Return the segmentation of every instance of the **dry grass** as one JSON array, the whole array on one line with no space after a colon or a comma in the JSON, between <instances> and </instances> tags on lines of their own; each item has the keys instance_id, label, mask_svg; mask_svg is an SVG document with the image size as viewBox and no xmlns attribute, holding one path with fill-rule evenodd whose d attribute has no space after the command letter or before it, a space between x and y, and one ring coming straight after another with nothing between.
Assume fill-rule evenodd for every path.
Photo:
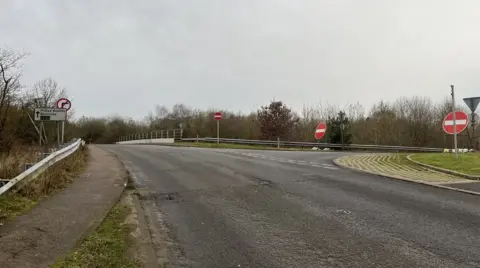
<instances>
[{"instance_id":1,"label":"dry grass","mask_svg":"<svg viewBox=\"0 0 480 268\"><path fill-rule=\"evenodd\" d=\"M40 151L38 148L18 147L15 150L7 154L6 153L0 154L0 179L11 179L13 178L22 172L22 166L27 163L36 162L37 156Z\"/></svg>"},{"instance_id":2,"label":"dry grass","mask_svg":"<svg viewBox=\"0 0 480 268\"><path fill-rule=\"evenodd\" d=\"M77 177L83 170L86 165L88 158L88 149L84 147L73 154L52 166L43 173L34 181L26 185L16 193L10 193L0 196L0 222L11 219L26 212L47 196L58 190L63 188Z\"/></svg>"},{"instance_id":3,"label":"dry grass","mask_svg":"<svg viewBox=\"0 0 480 268\"><path fill-rule=\"evenodd\" d=\"M55 164L49 168L33 181L28 184L21 189L20 193L26 196L37 198L48 195L57 190L64 188L67 184L71 182L83 171L88 159L88 150L85 146L81 148L65 159Z\"/></svg>"}]
</instances>

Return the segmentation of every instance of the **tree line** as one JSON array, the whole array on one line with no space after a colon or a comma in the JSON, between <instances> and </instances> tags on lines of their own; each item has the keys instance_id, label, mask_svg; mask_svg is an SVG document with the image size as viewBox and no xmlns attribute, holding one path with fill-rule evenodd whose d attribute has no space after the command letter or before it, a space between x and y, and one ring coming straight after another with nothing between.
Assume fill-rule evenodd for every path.
<instances>
[{"instance_id":1,"label":"tree line","mask_svg":"<svg viewBox=\"0 0 480 268\"><path fill-rule=\"evenodd\" d=\"M332 105L305 106L301 111L294 111L281 101L272 101L250 113L242 113L223 110L221 125L221 138L284 140L314 142L314 131L318 123L327 122L327 131L325 137L319 142L336 143L344 143L435 147L452 148L452 136L444 133L441 126L444 118L452 109L451 101L447 98L439 103L425 97L413 96L400 98L392 102L380 101L368 111L359 103L342 108ZM30 146L38 144L38 134L31 119L36 102L40 101L43 107L54 107L57 99L68 96L68 91L51 78L46 78L29 87L21 84L21 63L27 55L7 49L0 49L0 152L8 152L19 146ZM216 122L213 114L219 110L200 110L180 103L169 107L158 105L142 120L134 120L130 118L118 116L108 117L80 117L74 120L74 112L69 110L69 119L66 129L66 140L79 137L94 143L112 143L118 141L119 137L135 134L168 129L183 129L183 137L189 138L202 137L216 137ZM459 146L471 148L477 143L472 134L472 125L459 135ZM55 144L57 137L55 122L45 124L49 144ZM466 110L465 106L458 106L457 109Z\"/></svg>"},{"instance_id":2,"label":"tree line","mask_svg":"<svg viewBox=\"0 0 480 268\"><path fill-rule=\"evenodd\" d=\"M361 104L350 105L343 110L333 105L312 107L304 107L300 114L294 111L281 101L273 101L255 111L248 114L244 114L227 111L221 111L223 116L220 133L222 138L254 139L302 141L314 142L314 132L318 123L323 122L327 123L327 131L325 137L319 142L334 143L343 143L411 146L451 148L453 143L453 137L444 133L442 129L442 122L444 118L452 109L451 102L447 99L438 103L424 97L403 97L393 102L385 102L381 101L372 107L367 113ZM116 142L122 136L167 129L176 129L183 128L183 138L208 137L216 137L216 122L213 115L217 110L201 110L188 107L182 104L176 104L170 109L164 106L158 106L144 120L136 121L119 117L105 118L82 118L76 122L76 126L82 133L86 139L94 142L105 143ZM473 148L474 144L471 125L467 130L458 135L459 146L463 148ZM466 109L460 106L456 109Z\"/></svg>"}]
</instances>

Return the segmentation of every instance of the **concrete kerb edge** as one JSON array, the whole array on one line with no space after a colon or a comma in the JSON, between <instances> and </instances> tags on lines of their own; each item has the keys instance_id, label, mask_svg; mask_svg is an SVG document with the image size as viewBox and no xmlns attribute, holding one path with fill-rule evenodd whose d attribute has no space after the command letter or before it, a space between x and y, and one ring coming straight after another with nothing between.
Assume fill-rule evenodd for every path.
<instances>
[{"instance_id":1,"label":"concrete kerb edge","mask_svg":"<svg viewBox=\"0 0 480 268\"><path fill-rule=\"evenodd\" d=\"M422 163L418 161L411 159L411 156L415 154L410 154L406 156L407 160L408 160L413 163L427 168L435 170L439 172L451 175L453 175L461 177L472 180L480 180L480 176L471 175L455 171L433 166L428 164Z\"/></svg>"},{"instance_id":2,"label":"concrete kerb edge","mask_svg":"<svg viewBox=\"0 0 480 268\"><path fill-rule=\"evenodd\" d=\"M103 222L106 217L117 203L120 201L123 196L125 192L125 186L124 186L120 194L113 200L112 205L113 206L109 207L105 214L96 221L93 222L81 236L76 242L74 248L73 248L69 251L68 251L62 256L54 260L51 264L53 264L58 261L63 259L67 256L71 254L73 252L83 243L85 239L97 229ZM89 149L88 147L85 148ZM91 159L88 160L91 161Z\"/></svg>"},{"instance_id":3,"label":"concrete kerb edge","mask_svg":"<svg viewBox=\"0 0 480 268\"><path fill-rule=\"evenodd\" d=\"M125 186L122 195L129 191L133 191L131 195L134 207L136 211L140 231L144 237L148 239L148 245L143 244L139 245L141 249L146 255L147 260L144 264L146 268L156 267L156 255L150 231L144 209L139 198L140 193L137 191L134 180L135 176L131 167L121 160L119 156L110 150L108 150L121 164L126 174ZM132 189L128 188L132 187Z\"/></svg>"},{"instance_id":4,"label":"concrete kerb edge","mask_svg":"<svg viewBox=\"0 0 480 268\"><path fill-rule=\"evenodd\" d=\"M346 156L341 156L343 157L339 157L332 160L333 164L339 167L340 168L348 169L355 172L360 173L367 174L390 179L401 180L410 183L420 184L447 190L450 190L472 195L480 196L480 192L470 191L443 185L438 184L434 184L425 182L412 180L399 177L385 175L367 171L358 169L344 165L340 164L338 160Z\"/></svg>"}]
</instances>

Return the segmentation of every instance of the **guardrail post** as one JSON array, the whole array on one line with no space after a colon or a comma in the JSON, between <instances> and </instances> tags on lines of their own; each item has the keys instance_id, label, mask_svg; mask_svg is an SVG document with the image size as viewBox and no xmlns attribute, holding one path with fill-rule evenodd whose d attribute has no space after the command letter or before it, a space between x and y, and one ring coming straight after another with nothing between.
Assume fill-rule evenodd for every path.
<instances>
[{"instance_id":1,"label":"guardrail post","mask_svg":"<svg viewBox=\"0 0 480 268\"><path fill-rule=\"evenodd\" d=\"M280 148L280 139L281 138L277 137L277 148Z\"/></svg>"}]
</instances>

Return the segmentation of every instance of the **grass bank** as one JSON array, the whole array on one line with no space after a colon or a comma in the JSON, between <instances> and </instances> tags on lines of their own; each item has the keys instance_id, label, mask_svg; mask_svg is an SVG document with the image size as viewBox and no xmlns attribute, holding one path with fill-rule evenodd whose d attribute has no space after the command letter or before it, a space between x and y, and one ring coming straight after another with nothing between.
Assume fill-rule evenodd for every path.
<instances>
[{"instance_id":1,"label":"grass bank","mask_svg":"<svg viewBox=\"0 0 480 268\"><path fill-rule=\"evenodd\" d=\"M420 154L414 154L410 157L416 161L438 167L450 170L472 175L480 175L480 153L463 153L459 154L459 158L457 160L454 153L422 153Z\"/></svg>"},{"instance_id":2,"label":"grass bank","mask_svg":"<svg viewBox=\"0 0 480 268\"><path fill-rule=\"evenodd\" d=\"M91 267L114 268L130 268L139 267L138 263L130 260L127 253L131 243L130 235L132 228L126 221L131 212L131 208L127 205L123 203L119 203L111 210L101 224L92 234L82 241L78 248L64 259L59 261L50 267L55 268Z\"/></svg>"},{"instance_id":3,"label":"grass bank","mask_svg":"<svg viewBox=\"0 0 480 268\"><path fill-rule=\"evenodd\" d=\"M1 196L0 197L0 224L7 220L11 220L15 217L24 213L32 208L44 198L58 190L63 188L76 178L85 168L88 158L88 149L83 147L70 156L52 166L43 173L34 181L24 186L22 189L15 193L7 193Z\"/></svg>"}]
</instances>

